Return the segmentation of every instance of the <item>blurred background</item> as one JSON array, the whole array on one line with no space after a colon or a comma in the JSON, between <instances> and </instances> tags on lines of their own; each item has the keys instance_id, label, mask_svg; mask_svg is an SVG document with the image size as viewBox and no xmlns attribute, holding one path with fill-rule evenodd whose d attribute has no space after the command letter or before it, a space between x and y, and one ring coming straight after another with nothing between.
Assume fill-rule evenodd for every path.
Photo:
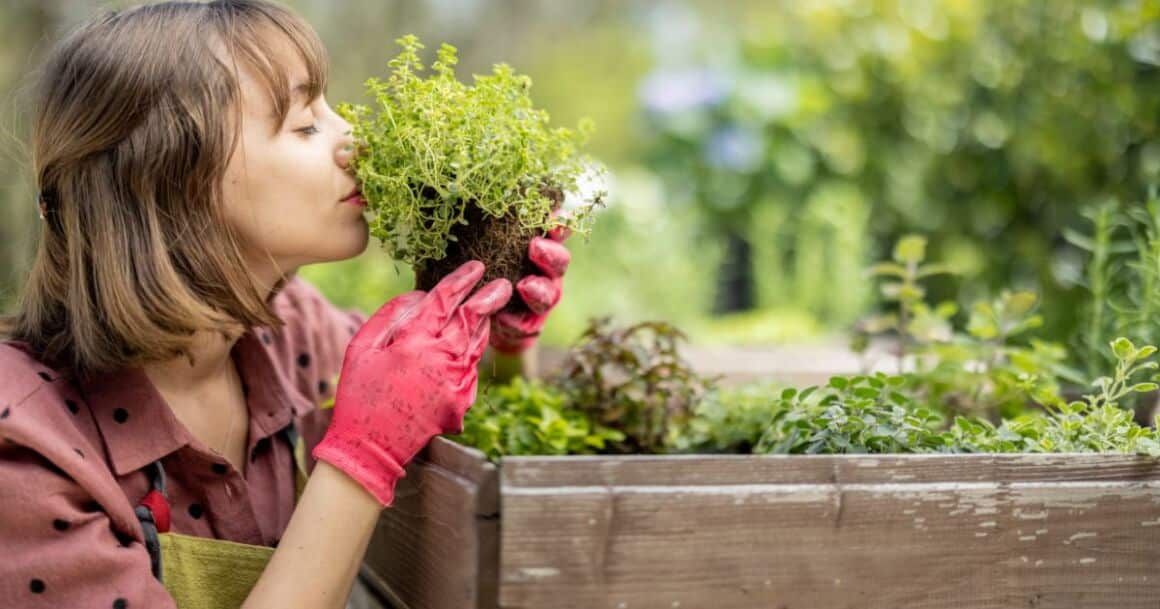
<instances>
[{"instance_id":1,"label":"blurred background","mask_svg":"<svg viewBox=\"0 0 1160 609\"><path fill-rule=\"evenodd\" d=\"M958 271L929 280L930 300L967 302L1011 288L1040 293L1041 337L1071 345L1098 345L1104 334L1124 330L1123 307L1141 307L1141 282L1160 273L1160 237L1149 233L1148 187L1160 181L1160 0L795 0L791 1L295 0L286 2L313 23L332 55L328 102L368 103L362 82L385 73L398 36L415 32L432 52L443 41L459 47L463 79L503 61L533 78L532 98L563 126L591 116L597 127L588 151L608 172L609 203L587 241L576 236L563 301L545 329L545 344L571 343L592 316L609 314L622 321L666 318L704 344L799 344L845 337L858 320L888 305L865 270L890 256L896 239L911 232L928 236L927 257ZM39 234L27 151L28 85L46 49L68 28L104 9L135 3L74 0L7 0L0 9L0 73L4 94L0 208L0 309L13 307ZM364 255L351 261L308 267L301 272L337 304L370 311L410 287L411 272L385 258L374 241ZM1148 323L1139 325L1140 341L1153 339Z\"/></svg>"}]
</instances>

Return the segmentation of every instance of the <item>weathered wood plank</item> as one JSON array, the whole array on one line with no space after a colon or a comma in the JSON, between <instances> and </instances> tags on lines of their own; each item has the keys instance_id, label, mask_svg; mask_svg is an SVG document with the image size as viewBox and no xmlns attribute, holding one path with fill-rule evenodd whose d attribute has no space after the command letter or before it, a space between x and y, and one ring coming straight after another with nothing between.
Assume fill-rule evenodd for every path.
<instances>
[{"instance_id":1,"label":"weathered wood plank","mask_svg":"<svg viewBox=\"0 0 1160 609\"><path fill-rule=\"evenodd\" d=\"M546 486L623 485L627 486L658 485L813 483L824 482L867 483L966 481L1010 482L1106 480L1123 481L1160 479L1160 460L1131 455L1081 453L1077 454L967 454L873 455L667 455L507 457L502 462L502 477L504 485L524 487Z\"/></svg>"},{"instance_id":2,"label":"weathered wood plank","mask_svg":"<svg viewBox=\"0 0 1160 609\"><path fill-rule=\"evenodd\" d=\"M400 609L494 608L497 594L497 479L496 468L477 451L466 449L442 438L436 438L407 468L407 475L397 485L395 503L383 513L370 542L364 564L364 576L368 584Z\"/></svg>"},{"instance_id":3,"label":"weathered wood plank","mask_svg":"<svg viewBox=\"0 0 1160 609\"><path fill-rule=\"evenodd\" d=\"M510 609L558 608L805 607L820 609L843 607L997 608L1020 607L1155 607L1160 594L1160 542L1160 471L1154 459L1108 455L939 455L933 456L719 457L524 458L504 460L501 475L502 507L500 605Z\"/></svg>"}]
</instances>

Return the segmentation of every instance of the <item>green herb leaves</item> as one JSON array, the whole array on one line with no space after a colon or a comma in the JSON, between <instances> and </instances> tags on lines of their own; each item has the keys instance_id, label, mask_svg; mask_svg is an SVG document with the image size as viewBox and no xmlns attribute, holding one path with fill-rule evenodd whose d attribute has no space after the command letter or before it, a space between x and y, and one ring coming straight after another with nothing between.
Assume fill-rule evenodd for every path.
<instances>
[{"instance_id":1,"label":"green herb leaves","mask_svg":"<svg viewBox=\"0 0 1160 609\"><path fill-rule=\"evenodd\" d=\"M351 163L371 212L371 232L394 258L410 264L443 259L453 225L466 222L463 215L469 202L493 216L515 215L526 229L545 230L558 223L549 217L553 202L540 191L547 186L573 192L587 160L578 152L592 128L586 121L576 130L550 127L548 113L534 108L528 94L532 81L499 63L490 75L476 76L471 87L455 79L456 49L445 44L439 49L430 75L424 79L419 53L423 46L413 34L398 39L403 51L389 62L391 73L386 82L374 77L365 83L378 105L374 111L363 105L339 104L336 111L352 124L360 152ZM560 220L576 233L587 234L591 208L600 202L601 192Z\"/></svg>"}]
</instances>

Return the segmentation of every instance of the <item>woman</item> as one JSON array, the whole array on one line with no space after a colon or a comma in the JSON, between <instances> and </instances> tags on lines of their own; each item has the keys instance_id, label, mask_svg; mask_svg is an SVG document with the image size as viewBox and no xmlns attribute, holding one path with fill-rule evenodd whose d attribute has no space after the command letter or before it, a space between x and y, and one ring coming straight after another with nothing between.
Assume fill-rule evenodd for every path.
<instances>
[{"instance_id":1,"label":"woman","mask_svg":"<svg viewBox=\"0 0 1160 609\"><path fill-rule=\"evenodd\" d=\"M529 347L560 295L561 275L569 263L561 232L533 240L528 254L545 273L523 278L515 287L534 313L496 315L514 292L505 279L475 289L485 269L478 261L467 262L428 293L414 291L392 299L370 317L338 309L294 274L301 265L353 257L367 247L368 229L350 168L351 128L325 102L326 52L309 25L284 8L263 0L236 0L205 3L163 3L110 12L70 32L52 51L40 75L32 140L44 230L19 309L0 324L0 423L0 606L53 608L344 607L379 512L391 505L405 465L434 435L459 432L476 392L478 364L488 344L511 359ZM333 393L333 411L315 408Z\"/></svg>"}]
</instances>

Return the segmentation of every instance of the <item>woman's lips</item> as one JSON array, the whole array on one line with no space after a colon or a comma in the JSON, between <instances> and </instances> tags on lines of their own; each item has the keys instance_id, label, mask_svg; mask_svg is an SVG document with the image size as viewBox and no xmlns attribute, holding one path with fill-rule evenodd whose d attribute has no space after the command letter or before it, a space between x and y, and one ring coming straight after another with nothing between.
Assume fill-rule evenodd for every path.
<instances>
[{"instance_id":1,"label":"woman's lips","mask_svg":"<svg viewBox=\"0 0 1160 609\"><path fill-rule=\"evenodd\" d=\"M357 193L342 200L342 202L351 204L362 207L366 207L366 202L361 193Z\"/></svg>"}]
</instances>

